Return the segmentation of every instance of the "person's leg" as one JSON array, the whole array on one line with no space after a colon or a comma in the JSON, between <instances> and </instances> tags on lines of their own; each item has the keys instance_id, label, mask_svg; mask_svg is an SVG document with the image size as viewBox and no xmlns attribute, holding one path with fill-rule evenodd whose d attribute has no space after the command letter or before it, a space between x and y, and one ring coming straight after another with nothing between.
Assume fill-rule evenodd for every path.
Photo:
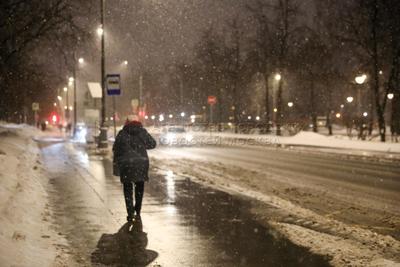
<instances>
[{"instance_id":1,"label":"person's leg","mask_svg":"<svg viewBox=\"0 0 400 267\"><path fill-rule=\"evenodd\" d=\"M133 199L133 186L132 182L126 182L124 183L123 184L123 188L125 201L128 217L127 215L127 220L129 220L133 219L134 212Z\"/></svg>"},{"instance_id":2,"label":"person's leg","mask_svg":"<svg viewBox=\"0 0 400 267\"><path fill-rule=\"evenodd\" d=\"M141 209L143 197L144 191L144 182L136 182L135 185L135 210L137 215L140 216Z\"/></svg>"}]
</instances>

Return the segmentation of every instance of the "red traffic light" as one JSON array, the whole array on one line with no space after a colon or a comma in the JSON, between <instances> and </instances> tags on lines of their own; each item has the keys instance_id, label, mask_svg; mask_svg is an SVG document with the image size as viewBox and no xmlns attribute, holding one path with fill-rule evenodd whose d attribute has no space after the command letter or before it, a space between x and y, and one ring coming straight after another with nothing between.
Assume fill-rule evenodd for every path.
<instances>
[{"instance_id":1,"label":"red traffic light","mask_svg":"<svg viewBox=\"0 0 400 267\"><path fill-rule=\"evenodd\" d=\"M57 114L53 113L52 113L50 117L51 117L51 121L53 124L57 124L55 123L59 122L59 116Z\"/></svg>"}]
</instances>

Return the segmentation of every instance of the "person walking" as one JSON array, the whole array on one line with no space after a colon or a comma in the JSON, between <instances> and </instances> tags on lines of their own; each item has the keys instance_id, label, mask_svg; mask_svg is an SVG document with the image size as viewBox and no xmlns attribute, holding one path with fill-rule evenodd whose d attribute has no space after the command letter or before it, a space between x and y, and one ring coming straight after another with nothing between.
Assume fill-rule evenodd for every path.
<instances>
[{"instance_id":1,"label":"person walking","mask_svg":"<svg viewBox=\"0 0 400 267\"><path fill-rule=\"evenodd\" d=\"M141 209L144 190L144 182L149 180L148 173L149 165L149 161L147 153L147 149L154 149L156 146L156 141L147 131L143 126L136 115L129 115L123 128L117 135L113 147L113 162L115 167L119 169L120 180L123 185L123 189L127 213L127 222L131 221L135 218L137 220L141 220ZM135 205L133 205L133 185L135 188Z\"/></svg>"}]
</instances>

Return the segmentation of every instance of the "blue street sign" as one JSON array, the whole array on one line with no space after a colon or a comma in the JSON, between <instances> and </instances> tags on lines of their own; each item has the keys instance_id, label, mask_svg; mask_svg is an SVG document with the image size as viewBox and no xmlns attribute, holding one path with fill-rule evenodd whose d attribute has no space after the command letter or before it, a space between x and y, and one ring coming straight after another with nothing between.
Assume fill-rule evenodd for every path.
<instances>
[{"instance_id":1,"label":"blue street sign","mask_svg":"<svg viewBox=\"0 0 400 267\"><path fill-rule=\"evenodd\" d=\"M120 81L120 74L108 74L106 77L106 82L107 94L110 95L119 95L121 94Z\"/></svg>"}]
</instances>

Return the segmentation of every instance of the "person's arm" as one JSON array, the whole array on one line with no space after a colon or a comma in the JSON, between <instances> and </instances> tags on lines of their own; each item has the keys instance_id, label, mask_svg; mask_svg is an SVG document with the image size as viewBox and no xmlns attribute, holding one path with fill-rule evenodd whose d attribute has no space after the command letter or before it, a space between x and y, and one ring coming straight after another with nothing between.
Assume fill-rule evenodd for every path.
<instances>
[{"instance_id":1,"label":"person's arm","mask_svg":"<svg viewBox=\"0 0 400 267\"><path fill-rule=\"evenodd\" d=\"M146 149L154 149L156 146L156 140L148 133L146 129L142 128L141 134L140 136L144 143Z\"/></svg>"}]
</instances>

